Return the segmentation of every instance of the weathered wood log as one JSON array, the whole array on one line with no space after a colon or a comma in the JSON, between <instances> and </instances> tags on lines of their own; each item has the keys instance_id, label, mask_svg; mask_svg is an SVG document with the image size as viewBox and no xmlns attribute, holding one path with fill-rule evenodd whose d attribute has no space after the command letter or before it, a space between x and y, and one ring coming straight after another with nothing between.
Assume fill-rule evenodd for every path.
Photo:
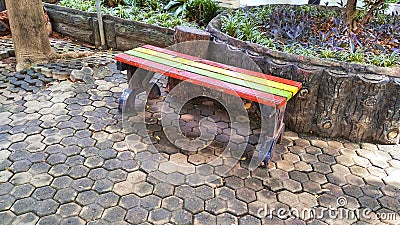
<instances>
[{"instance_id":1,"label":"weathered wood log","mask_svg":"<svg viewBox=\"0 0 400 225\"><path fill-rule=\"evenodd\" d=\"M107 47L124 51L140 46L148 44L160 47L166 47L174 44L173 38L174 32L172 29L165 28L139 22L115 17L108 15L104 15L103 18ZM44 4L47 10L55 31L63 35L69 36L77 40L89 43L93 45L100 43L99 36L99 32L96 13L91 13L65 7L49 4Z\"/></svg>"},{"instance_id":2,"label":"weathered wood log","mask_svg":"<svg viewBox=\"0 0 400 225\"><path fill-rule=\"evenodd\" d=\"M206 58L208 53L209 42L211 38L211 36L208 32L194 28L187 27L181 26L177 26L175 29L175 33L174 37L175 45L169 47L168 49L201 58ZM182 81L169 77L168 76L168 81L166 89L167 92L173 89L177 85Z\"/></svg>"},{"instance_id":3,"label":"weathered wood log","mask_svg":"<svg viewBox=\"0 0 400 225\"><path fill-rule=\"evenodd\" d=\"M221 15L211 21L207 29L219 42L239 48L257 63L264 73L301 82L303 83L303 88L287 105L285 116L285 123L289 129L298 132L310 133L325 137L338 138L343 138L358 142L372 142L386 144L398 144L400 139L400 67L388 68L322 59L289 54L272 50L262 46L242 41L227 35L221 32ZM228 58L225 53L219 56L216 51L215 57ZM237 61L238 65L242 62Z\"/></svg>"}]
</instances>

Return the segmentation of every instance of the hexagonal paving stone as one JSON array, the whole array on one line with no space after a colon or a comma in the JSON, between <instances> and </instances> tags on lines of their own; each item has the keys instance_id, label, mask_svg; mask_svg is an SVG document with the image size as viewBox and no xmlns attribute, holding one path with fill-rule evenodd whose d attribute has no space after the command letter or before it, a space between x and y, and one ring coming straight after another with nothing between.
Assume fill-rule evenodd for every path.
<instances>
[{"instance_id":1,"label":"hexagonal paving stone","mask_svg":"<svg viewBox=\"0 0 400 225\"><path fill-rule=\"evenodd\" d=\"M225 181L226 186L231 188L233 189L237 189L243 187L244 187L244 181L238 177L234 176L233 176L226 178Z\"/></svg>"},{"instance_id":2,"label":"hexagonal paving stone","mask_svg":"<svg viewBox=\"0 0 400 225\"><path fill-rule=\"evenodd\" d=\"M16 217L13 222L15 224L34 225L39 219L39 217L32 213L27 213Z\"/></svg>"},{"instance_id":3,"label":"hexagonal paving stone","mask_svg":"<svg viewBox=\"0 0 400 225\"><path fill-rule=\"evenodd\" d=\"M263 182L264 185L269 188L273 191L278 191L283 189L283 183L280 179L274 178L266 178Z\"/></svg>"},{"instance_id":4,"label":"hexagonal paving stone","mask_svg":"<svg viewBox=\"0 0 400 225\"><path fill-rule=\"evenodd\" d=\"M261 224L261 221L257 218L253 216L249 215L247 215L245 216L240 218L239 223L245 225L250 225Z\"/></svg>"},{"instance_id":5,"label":"hexagonal paving stone","mask_svg":"<svg viewBox=\"0 0 400 225\"><path fill-rule=\"evenodd\" d=\"M76 199L76 203L77 202L82 205L87 205L95 203L98 198L99 194L94 191L90 190L88 191L86 191L79 193Z\"/></svg>"},{"instance_id":6,"label":"hexagonal paving stone","mask_svg":"<svg viewBox=\"0 0 400 225\"><path fill-rule=\"evenodd\" d=\"M1 196L0 197L0 209L3 210L9 209L14 203L16 199L15 197L8 195L3 195ZM20 207L17 207L17 211L19 208ZM22 203L24 203L23 201Z\"/></svg>"},{"instance_id":7,"label":"hexagonal paving stone","mask_svg":"<svg viewBox=\"0 0 400 225\"><path fill-rule=\"evenodd\" d=\"M363 196L357 199L359 200L361 207L362 207L370 209L373 211L375 211L379 209L380 207L380 205L376 199L368 196Z\"/></svg>"},{"instance_id":8,"label":"hexagonal paving stone","mask_svg":"<svg viewBox=\"0 0 400 225\"><path fill-rule=\"evenodd\" d=\"M60 206L57 211L57 214L62 216L63 217L75 216L78 215L82 208L82 207L75 203L68 203Z\"/></svg>"},{"instance_id":9,"label":"hexagonal paving stone","mask_svg":"<svg viewBox=\"0 0 400 225\"><path fill-rule=\"evenodd\" d=\"M290 192L285 190L280 192L279 193L277 197L279 201L285 204L292 205L293 205L299 202L298 196Z\"/></svg>"},{"instance_id":10,"label":"hexagonal paving stone","mask_svg":"<svg viewBox=\"0 0 400 225\"><path fill-rule=\"evenodd\" d=\"M247 188L241 188L236 190L236 197L240 200L245 201L243 202L249 203L256 200L256 196L255 191L252 190Z\"/></svg>"},{"instance_id":11,"label":"hexagonal paving stone","mask_svg":"<svg viewBox=\"0 0 400 225\"><path fill-rule=\"evenodd\" d=\"M91 221L100 218L103 212L104 208L101 206L97 204L90 204L92 205L87 205L83 207L79 214L80 217L87 221Z\"/></svg>"},{"instance_id":12,"label":"hexagonal paving stone","mask_svg":"<svg viewBox=\"0 0 400 225\"><path fill-rule=\"evenodd\" d=\"M89 169L86 167L82 165L75 165L77 166L72 166L68 171L68 175L75 179L81 178L87 176L89 172Z\"/></svg>"},{"instance_id":13,"label":"hexagonal paving stone","mask_svg":"<svg viewBox=\"0 0 400 225\"><path fill-rule=\"evenodd\" d=\"M26 198L15 201L11 209L15 214L20 215L31 211L35 209L38 203L38 201L31 197L27 197L29 198ZM11 205L14 201L15 200L11 200Z\"/></svg>"},{"instance_id":14,"label":"hexagonal paving stone","mask_svg":"<svg viewBox=\"0 0 400 225\"><path fill-rule=\"evenodd\" d=\"M198 213L204 210L204 201L202 199L195 197L191 197L189 198L185 198L184 201L184 208L190 212L194 214Z\"/></svg>"},{"instance_id":15,"label":"hexagonal paving stone","mask_svg":"<svg viewBox=\"0 0 400 225\"><path fill-rule=\"evenodd\" d=\"M13 212L7 211L3 211L5 212L0 212L0 224L11 224L12 220L15 218L15 214L11 213Z\"/></svg>"},{"instance_id":16,"label":"hexagonal paving stone","mask_svg":"<svg viewBox=\"0 0 400 225\"><path fill-rule=\"evenodd\" d=\"M59 215L48 215L50 216L45 216L40 218L37 224L44 225L60 224L61 222L62 217Z\"/></svg>"},{"instance_id":17,"label":"hexagonal paving stone","mask_svg":"<svg viewBox=\"0 0 400 225\"><path fill-rule=\"evenodd\" d=\"M350 175L346 175L345 178L347 181L349 183L356 186L361 186L365 184L362 178L351 174Z\"/></svg>"},{"instance_id":18,"label":"hexagonal paving stone","mask_svg":"<svg viewBox=\"0 0 400 225\"><path fill-rule=\"evenodd\" d=\"M348 195L352 196L356 198L358 198L364 195L363 192L362 192L360 187L349 184L342 187L344 193Z\"/></svg>"},{"instance_id":19,"label":"hexagonal paving stone","mask_svg":"<svg viewBox=\"0 0 400 225\"><path fill-rule=\"evenodd\" d=\"M182 225L189 225L193 224L192 215L193 214L191 214L185 210L181 209L179 209L173 213L171 217L171 221L173 224Z\"/></svg>"},{"instance_id":20,"label":"hexagonal paving stone","mask_svg":"<svg viewBox=\"0 0 400 225\"><path fill-rule=\"evenodd\" d=\"M96 203L106 208L112 207L117 205L120 198L118 195L112 192L107 192L109 193L102 194L98 196Z\"/></svg>"},{"instance_id":21,"label":"hexagonal paving stone","mask_svg":"<svg viewBox=\"0 0 400 225\"><path fill-rule=\"evenodd\" d=\"M52 199L45 199L47 200L38 201L38 203L33 207L35 207L34 212L39 216L45 216L53 214L56 212L58 205L58 203Z\"/></svg>"},{"instance_id":22,"label":"hexagonal paving stone","mask_svg":"<svg viewBox=\"0 0 400 225\"><path fill-rule=\"evenodd\" d=\"M148 212L148 211L140 207L136 207L129 210L128 211L126 215L126 221L127 221L132 224L139 224L146 221L147 220Z\"/></svg>"},{"instance_id":23,"label":"hexagonal paving stone","mask_svg":"<svg viewBox=\"0 0 400 225\"><path fill-rule=\"evenodd\" d=\"M169 196L171 197L164 198L162 201L162 207L171 211L172 212L176 211L177 210L182 208L183 206L183 200L175 196Z\"/></svg>"},{"instance_id":24,"label":"hexagonal paving stone","mask_svg":"<svg viewBox=\"0 0 400 225\"><path fill-rule=\"evenodd\" d=\"M15 185L24 184L24 183L28 183L32 178L33 177L31 173L25 172L20 173L16 174L11 178L10 182ZM7 177L7 179L3 182L6 182L12 175L12 173L8 171L1 171L6 173L3 173L3 176L0 176L0 178L3 177ZM7 175L4 175L5 174Z\"/></svg>"},{"instance_id":25,"label":"hexagonal paving stone","mask_svg":"<svg viewBox=\"0 0 400 225\"><path fill-rule=\"evenodd\" d=\"M46 186L36 189L32 195L35 199L40 200L51 199L54 195L56 191L55 189L49 186Z\"/></svg>"},{"instance_id":26,"label":"hexagonal paving stone","mask_svg":"<svg viewBox=\"0 0 400 225\"><path fill-rule=\"evenodd\" d=\"M398 209L399 204L399 200L398 200L395 198L387 196L384 196L378 199L378 200L381 204L384 207L391 210L395 210L394 211Z\"/></svg>"},{"instance_id":27,"label":"hexagonal paving stone","mask_svg":"<svg viewBox=\"0 0 400 225\"><path fill-rule=\"evenodd\" d=\"M84 225L85 223L85 221L84 221L80 218L76 216L75 217L71 217L63 219L60 224L63 225L75 224L78 225Z\"/></svg>"},{"instance_id":28,"label":"hexagonal paving stone","mask_svg":"<svg viewBox=\"0 0 400 225\"><path fill-rule=\"evenodd\" d=\"M301 183L294 180L284 180L283 183L284 190L285 189L291 192L298 192L302 190L302 188Z\"/></svg>"},{"instance_id":29,"label":"hexagonal paving stone","mask_svg":"<svg viewBox=\"0 0 400 225\"><path fill-rule=\"evenodd\" d=\"M248 212L247 205L247 204L243 202L236 199L231 199L227 201L228 205L228 212L229 212L237 216L241 216L247 213Z\"/></svg>"},{"instance_id":30,"label":"hexagonal paving stone","mask_svg":"<svg viewBox=\"0 0 400 225\"><path fill-rule=\"evenodd\" d=\"M54 197L55 200L61 203L65 203L74 201L78 193L77 192L77 191L71 188L65 188L57 191Z\"/></svg>"},{"instance_id":31,"label":"hexagonal paving stone","mask_svg":"<svg viewBox=\"0 0 400 225\"><path fill-rule=\"evenodd\" d=\"M150 211L148 221L154 224L165 224L169 221L171 216L171 212L162 208L158 209L157 209Z\"/></svg>"},{"instance_id":32,"label":"hexagonal paving stone","mask_svg":"<svg viewBox=\"0 0 400 225\"><path fill-rule=\"evenodd\" d=\"M160 182L154 186L154 190L153 193L158 196L164 198L173 195L174 191L174 186L168 183L162 182Z\"/></svg>"},{"instance_id":33,"label":"hexagonal paving stone","mask_svg":"<svg viewBox=\"0 0 400 225\"><path fill-rule=\"evenodd\" d=\"M12 195L17 198L25 198L30 196L33 192L35 188L32 185L28 184L22 184L24 185L19 185L14 187L10 193Z\"/></svg>"},{"instance_id":34,"label":"hexagonal paving stone","mask_svg":"<svg viewBox=\"0 0 400 225\"><path fill-rule=\"evenodd\" d=\"M253 177L245 179L245 187L248 188L249 188L255 191L259 191L259 190L263 189L262 182L260 179L254 178Z\"/></svg>"},{"instance_id":35,"label":"hexagonal paving stone","mask_svg":"<svg viewBox=\"0 0 400 225\"><path fill-rule=\"evenodd\" d=\"M219 198L212 198L214 199L210 199L205 202L205 210L210 213L216 215L220 214L227 211L228 206L227 205L227 201L223 199Z\"/></svg>"},{"instance_id":36,"label":"hexagonal paving stone","mask_svg":"<svg viewBox=\"0 0 400 225\"><path fill-rule=\"evenodd\" d=\"M204 200L210 199L214 197L214 189L209 186L205 185L203 185L198 187L197 187L195 191L195 195L200 198Z\"/></svg>"},{"instance_id":37,"label":"hexagonal paving stone","mask_svg":"<svg viewBox=\"0 0 400 225\"><path fill-rule=\"evenodd\" d=\"M122 207L126 209L130 209L136 207L140 206L139 205L140 198L136 195L135 194L131 194L129 195L128 195L121 197L119 204Z\"/></svg>"},{"instance_id":38,"label":"hexagonal paving stone","mask_svg":"<svg viewBox=\"0 0 400 225\"><path fill-rule=\"evenodd\" d=\"M126 211L122 208L118 206L114 206L116 207L113 207L105 209L105 210L102 217L103 219L111 223L119 221L122 221L126 214Z\"/></svg>"},{"instance_id":39,"label":"hexagonal paving stone","mask_svg":"<svg viewBox=\"0 0 400 225\"><path fill-rule=\"evenodd\" d=\"M91 189L92 186L94 182L90 179L85 177L73 181L72 183L72 187L78 191L80 192Z\"/></svg>"},{"instance_id":40,"label":"hexagonal paving stone","mask_svg":"<svg viewBox=\"0 0 400 225\"><path fill-rule=\"evenodd\" d=\"M195 215L194 218L194 223L192 224L208 224L212 225L213 224L215 225L216 223L216 217L206 212L202 212L200 213Z\"/></svg>"},{"instance_id":41,"label":"hexagonal paving stone","mask_svg":"<svg viewBox=\"0 0 400 225\"><path fill-rule=\"evenodd\" d=\"M224 213L217 216L217 224L220 225L227 225L238 224L238 218L235 216L231 214L228 213Z\"/></svg>"},{"instance_id":42,"label":"hexagonal paving stone","mask_svg":"<svg viewBox=\"0 0 400 225\"><path fill-rule=\"evenodd\" d=\"M147 210L152 210L160 207L161 203L161 198L158 197L154 195L149 195L141 199L140 203L140 207L141 207Z\"/></svg>"},{"instance_id":43,"label":"hexagonal paving stone","mask_svg":"<svg viewBox=\"0 0 400 225\"><path fill-rule=\"evenodd\" d=\"M194 188L187 185L183 185L175 187L175 195L183 199L188 198L194 195L195 195L195 190Z\"/></svg>"}]
</instances>

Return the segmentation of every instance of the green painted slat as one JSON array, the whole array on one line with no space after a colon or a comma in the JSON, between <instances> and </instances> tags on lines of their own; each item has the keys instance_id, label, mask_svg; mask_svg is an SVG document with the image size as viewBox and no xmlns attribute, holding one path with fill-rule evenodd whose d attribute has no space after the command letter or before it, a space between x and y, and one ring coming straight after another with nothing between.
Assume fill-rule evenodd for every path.
<instances>
[{"instance_id":1,"label":"green painted slat","mask_svg":"<svg viewBox=\"0 0 400 225\"><path fill-rule=\"evenodd\" d=\"M261 85L257 83L250 82L235 78L226 76L221 74L205 70L193 67L180 63L149 55L135 51L131 50L124 53L162 64L175 68L191 72L208 77L216 79L241 86L276 95L286 98L288 101L292 97L292 93L288 91L283 90L267 86Z\"/></svg>"}]
</instances>

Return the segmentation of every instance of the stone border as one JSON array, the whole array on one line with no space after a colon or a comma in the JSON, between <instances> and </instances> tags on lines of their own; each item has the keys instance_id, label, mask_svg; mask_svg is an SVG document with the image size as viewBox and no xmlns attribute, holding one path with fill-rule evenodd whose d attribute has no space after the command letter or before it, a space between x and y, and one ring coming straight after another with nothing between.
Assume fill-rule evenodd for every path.
<instances>
[{"instance_id":1,"label":"stone border","mask_svg":"<svg viewBox=\"0 0 400 225\"><path fill-rule=\"evenodd\" d=\"M174 30L157 26L119 18L108 15L104 15L103 18L107 47L120 50L126 50L146 44L151 44L161 47L165 47L174 44ZM96 46L100 46L100 34L98 26L97 14L51 4L44 3L46 9L52 24L53 30L59 33L73 38L79 41L83 41Z\"/></svg>"},{"instance_id":2,"label":"stone border","mask_svg":"<svg viewBox=\"0 0 400 225\"><path fill-rule=\"evenodd\" d=\"M236 39L220 31L221 23L220 18L224 14L220 14L210 22L207 28L216 41L226 44L234 51L238 49L247 53L265 73L301 82L303 83L303 88L295 98L289 101L285 116L285 123L288 128L297 132L312 133L323 137L344 138L358 142L371 142L387 144L398 144L400 135L400 68L386 68L352 63L340 62L335 60L321 59L294 55L272 50L265 47ZM215 60L226 58L222 56L214 56Z\"/></svg>"}]
</instances>

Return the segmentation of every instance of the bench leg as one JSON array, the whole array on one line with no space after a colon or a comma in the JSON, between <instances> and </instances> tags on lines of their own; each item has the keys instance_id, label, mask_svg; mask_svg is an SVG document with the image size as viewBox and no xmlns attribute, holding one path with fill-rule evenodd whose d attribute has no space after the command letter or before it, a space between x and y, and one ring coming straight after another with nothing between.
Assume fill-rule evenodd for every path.
<instances>
[{"instance_id":1,"label":"bench leg","mask_svg":"<svg viewBox=\"0 0 400 225\"><path fill-rule=\"evenodd\" d=\"M268 162L271 158L273 154L273 149L276 143L280 143L280 138L282 134L284 129L283 118L284 108L279 109L265 105L260 105L260 109L262 118L262 121L259 145L257 146L258 156L257 162L264 162L264 167L267 167Z\"/></svg>"},{"instance_id":2,"label":"bench leg","mask_svg":"<svg viewBox=\"0 0 400 225\"><path fill-rule=\"evenodd\" d=\"M153 82L150 82L154 75L154 73L152 72L137 68L126 64L118 65L118 68L125 69L127 70L128 89L125 89L120 98L119 103L119 111L121 112L136 113L135 106L135 102L137 95L143 92L146 92L148 97L152 100L161 96L161 91L157 84Z\"/></svg>"}]
</instances>

